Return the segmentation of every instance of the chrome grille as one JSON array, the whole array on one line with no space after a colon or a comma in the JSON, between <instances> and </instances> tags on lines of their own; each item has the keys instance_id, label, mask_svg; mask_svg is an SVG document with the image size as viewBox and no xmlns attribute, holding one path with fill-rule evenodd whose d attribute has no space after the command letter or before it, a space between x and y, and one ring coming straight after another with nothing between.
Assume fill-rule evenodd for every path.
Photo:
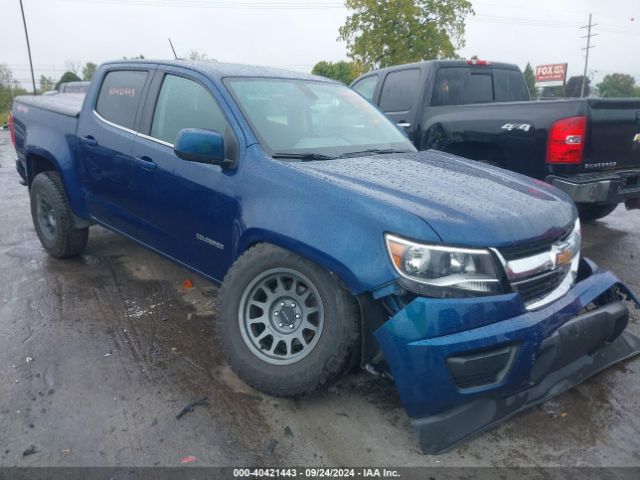
<instances>
[{"instance_id":1,"label":"chrome grille","mask_svg":"<svg viewBox=\"0 0 640 480\"><path fill-rule=\"evenodd\" d=\"M505 260L510 261L532 256L536 255L543 252L549 251L552 245L557 242L564 240L572 232L572 227L550 238L548 238L512 246L502 247L500 251Z\"/></svg>"},{"instance_id":2,"label":"chrome grille","mask_svg":"<svg viewBox=\"0 0 640 480\"><path fill-rule=\"evenodd\" d=\"M512 282L512 286L515 291L520 294L525 304L529 304L544 298L556 289L561 283L568 273L568 268L562 268L539 275L517 282Z\"/></svg>"},{"instance_id":3,"label":"chrome grille","mask_svg":"<svg viewBox=\"0 0 640 480\"><path fill-rule=\"evenodd\" d=\"M580 225L577 219L574 228L552 238L556 239L529 243L514 247L504 247L493 250L501 261L512 290L520 295L527 309L534 310L549 304L569 291L576 277L580 255Z\"/></svg>"}]
</instances>

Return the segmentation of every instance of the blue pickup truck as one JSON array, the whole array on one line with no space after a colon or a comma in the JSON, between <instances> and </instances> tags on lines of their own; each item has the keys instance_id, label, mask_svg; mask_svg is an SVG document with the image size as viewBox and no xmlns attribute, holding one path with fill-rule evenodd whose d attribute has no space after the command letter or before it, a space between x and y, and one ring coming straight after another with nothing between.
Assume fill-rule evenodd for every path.
<instances>
[{"instance_id":1,"label":"blue pickup truck","mask_svg":"<svg viewBox=\"0 0 640 480\"><path fill-rule=\"evenodd\" d=\"M406 136L369 102L345 86L323 78L261 67L179 61L129 61L104 64L98 69L84 100L76 95L16 98L10 126L18 157L17 168L29 190L33 223L43 246L56 259L82 254L91 224L98 224L124 235L221 285L217 327L219 341L231 367L249 384L270 395L297 396L325 386L356 365L393 379L425 453L439 453L516 413L576 385L601 370L640 351L640 340L627 329L630 316L624 301L639 302L617 278L580 255L581 231L576 209L567 195L541 181L441 152L417 152Z\"/></svg>"}]
</instances>

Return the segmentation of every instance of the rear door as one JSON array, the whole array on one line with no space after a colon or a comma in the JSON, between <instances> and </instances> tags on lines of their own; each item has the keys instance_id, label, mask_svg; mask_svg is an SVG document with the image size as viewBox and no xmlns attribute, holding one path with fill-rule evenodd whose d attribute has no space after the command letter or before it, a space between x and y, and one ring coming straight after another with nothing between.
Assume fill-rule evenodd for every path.
<instances>
[{"instance_id":1,"label":"rear door","mask_svg":"<svg viewBox=\"0 0 640 480\"><path fill-rule=\"evenodd\" d=\"M640 168L640 99L603 99L589 101L590 129L584 164L585 170L622 169L627 168Z\"/></svg>"},{"instance_id":2,"label":"rear door","mask_svg":"<svg viewBox=\"0 0 640 480\"><path fill-rule=\"evenodd\" d=\"M408 134L410 139L414 141L416 125L413 125L419 105L422 89L422 71L418 68L407 68L409 69L395 70L388 73L384 79L382 86L378 103L380 108L388 117Z\"/></svg>"},{"instance_id":3,"label":"rear door","mask_svg":"<svg viewBox=\"0 0 640 480\"><path fill-rule=\"evenodd\" d=\"M104 76L94 104L90 110L84 109L78 127L79 155L79 168L87 194L87 201L90 214L99 221L130 235L137 237L138 220L133 212L140 198L138 168L135 160L131 154L136 125L142 102L151 77L152 68L117 68L107 72Z\"/></svg>"}]
</instances>

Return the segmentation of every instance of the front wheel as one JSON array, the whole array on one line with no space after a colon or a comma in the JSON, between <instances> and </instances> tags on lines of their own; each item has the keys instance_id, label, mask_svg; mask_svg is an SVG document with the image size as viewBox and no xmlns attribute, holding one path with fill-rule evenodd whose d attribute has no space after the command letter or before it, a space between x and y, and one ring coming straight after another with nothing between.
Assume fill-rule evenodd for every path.
<instances>
[{"instance_id":1,"label":"front wheel","mask_svg":"<svg viewBox=\"0 0 640 480\"><path fill-rule=\"evenodd\" d=\"M222 318L218 318L217 329L222 349L231 367L245 382L266 393L278 396L293 396L307 393L327 385L339 377L349 367L351 356L356 352L359 338L359 316L357 303L337 277L304 258L270 244L260 244L250 249L236 261L226 276L220 293Z\"/></svg>"}]
</instances>

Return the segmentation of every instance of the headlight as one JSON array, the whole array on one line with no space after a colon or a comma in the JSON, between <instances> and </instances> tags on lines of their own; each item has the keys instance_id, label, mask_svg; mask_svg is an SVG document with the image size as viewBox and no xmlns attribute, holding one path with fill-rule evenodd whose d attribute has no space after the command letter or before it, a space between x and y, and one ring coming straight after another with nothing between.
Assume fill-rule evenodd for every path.
<instances>
[{"instance_id":1,"label":"headlight","mask_svg":"<svg viewBox=\"0 0 640 480\"><path fill-rule=\"evenodd\" d=\"M413 290L425 295L437 297L453 297L493 295L502 293L502 287L492 254L487 249L469 249L436 245L426 245L413 242L387 233L385 239L390 258L396 270L402 277L401 283Z\"/></svg>"}]
</instances>

